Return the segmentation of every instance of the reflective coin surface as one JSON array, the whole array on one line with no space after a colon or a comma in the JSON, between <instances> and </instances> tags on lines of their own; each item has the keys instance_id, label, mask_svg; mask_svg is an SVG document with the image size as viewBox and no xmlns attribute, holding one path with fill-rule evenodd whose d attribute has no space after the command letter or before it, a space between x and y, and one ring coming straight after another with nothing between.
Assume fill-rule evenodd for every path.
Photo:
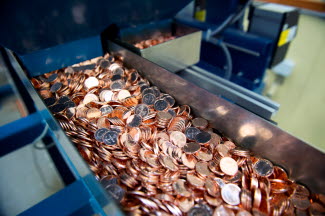
<instances>
[{"instance_id":1,"label":"reflective coin surface","mask_svg":"<svg viewBox=\"0 0 325 216\"><path fill-rule=\"evenodd\" d=\"M96 140L100 142L103 142L103 135L108 132L109 132L109 130L105 128L101 128L97 130L94 135Z\"/></svg>"},{"instance_id":2,"label":"reflective coin surface","mask_svg":"<svg viewBox=\"0 0 325 216\"><path fill-rule=\"evenodd\" d=\"M106 190L111 196L115 201L120 202L123 198L125 193L124 189L122 189L119 185L115 184L111 184L106 187Z\"/></svg>"},{"instance_id":3,"label":"reflective coin surface","mask_svg":"<svg viewBox=\"0 0 325 216\"><path fill-rule=\"evenodd\" d=\"M113 145L117 144L118 133L115 131L109 131L105 133L102 138L103 142L108 145Z\"/></svg>"},{"instance_id":4,"label":"reflective coin surface","mask_svg":"<svg viewBox=\"0 0 325 216\"><path fill-rule=\"evenodd\" d=\"M231 205L239 205L240 203L240 194L241 190L237 185L233 184L229 183L231 184L227 184L222 187L221 192L222 199L227 203Z\"/></svg>"}]
</instances>

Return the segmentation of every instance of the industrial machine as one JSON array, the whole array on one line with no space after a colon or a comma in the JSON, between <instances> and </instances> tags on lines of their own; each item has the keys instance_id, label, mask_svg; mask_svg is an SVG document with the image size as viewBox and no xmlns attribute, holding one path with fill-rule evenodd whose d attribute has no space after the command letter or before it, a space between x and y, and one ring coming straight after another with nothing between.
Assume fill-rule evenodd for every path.
<instances>
[{"instance_id":1,"label":"industrial machine","mask_svg":"<svg viewBox=\"0 0 325 216\"><path fill-rule=\"evenodd\" d=\"M187 0L173 1L111 1L100 0L95 3L88 1L68 2L60 0L53 2L36 1L32 4L26 1L16 0L2 3L0 25L4 31L0 34L1 51L0 64L5 66L5 71L12 79L12 89L21 96L28 111L27 116L0 127L1 157L37 140L42 139L66 186L65 188L25 211L20 215L35 215L39 214L56 215L124 215L94 177L90 170L28 80L33 77L108 53L121 55L126 63L141 72L150 82L171 95L181 104L189 104L196 114L210 120L216 129L244 147L248 148L289 170L292 178L310 187L311 191L325 193L325 168L319 165L325 162L325 154L280 129L270 122L272 115L278 110L279 105L257 93L263 88L263 78L266 68L270 67L273 57L278 50L273 47L278 41L270 37L257 35L255 25L250 26L250 32L244 32L240 21L250 1L205 1L205 19L201 18L201 22L193 19L194 3ZM138 50L131 44L141 38L145 39L163 30L179 37L174 40L154 46L147 50ZM169 58L174 53L185 53L189 55L182 58Z\"/></svg>"}]
</instances>

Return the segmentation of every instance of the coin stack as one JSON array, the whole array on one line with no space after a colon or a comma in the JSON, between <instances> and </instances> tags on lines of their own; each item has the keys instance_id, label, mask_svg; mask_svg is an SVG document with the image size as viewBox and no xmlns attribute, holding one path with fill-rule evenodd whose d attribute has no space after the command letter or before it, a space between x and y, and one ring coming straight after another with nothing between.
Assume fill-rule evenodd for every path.
<instances>
[{"instance_id":1,"label":"coin stack","mask_svg":"<svg viewBox=\"0 0 325 216\"><path fill-rule=\"evenodd\" d=\"M285 170L278 166L273 165L270 161L256 156L250 151L236 146L233 142L210 127L207 120L192 115L189 105L176 105L173 97L160 91L157 87L153 86L134 69L124 67L121 59L108 55L33 78L31 82L43 98L45 103L58 121L98 179L112 198L121 203L123 210L131 215L212 215L216 216L225 215L247 216L252 215L322 215L325 211L325 196L311 194L307 188L289 178Z\"/></svg>"},{"instance_id":2,"label":"coin stack","mask_svg":"<svg viewBox=\"0 0 325 216\"><path fill-rule=\"evenodd\" d=\"M134 46L140 49L144 49L149 47L154 46L158 44L163 43L167 41L172 40L176 38L175 36L167 35L162 35L154 39L152 39L144 40L134 44Z\"/></svg>"}]
</instances>

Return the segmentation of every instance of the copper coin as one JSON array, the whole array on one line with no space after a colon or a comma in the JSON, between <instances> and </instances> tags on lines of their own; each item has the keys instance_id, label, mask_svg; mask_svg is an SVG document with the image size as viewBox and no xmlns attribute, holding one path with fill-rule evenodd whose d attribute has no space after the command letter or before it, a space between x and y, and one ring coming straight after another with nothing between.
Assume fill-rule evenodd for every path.
<instances>
[{"instance_id":1,"label":"copper coin","mask_svg":"<svg viewBox=\"0 0 325 216\"><path fill-rule=\"evenodd\" d=\"M233 158L229 157L224 157L220 160L220 164L219 164L221 171L228 175L230 175L232 176L236 174L238 170L238 166L236 161Z\"/></svg>"},{"instance_id":2,"label":"copper coin","mask_svg":"<svg viewBox=\"0 0 325 216\"><path fill-rule=\"evenodd\" d=\"M45 98L44 101L45 105L49 107L50 106L54 105L56 102L56 98L52 97L48 97L50 98Z\"/></svg>"},{"instance_id":3,"label":"copper coin","mask_svg":"<svg viewBox=\"0 0 325 216\"><path fill-rule=\"evenodd\" d=\"M236 216L251 216L253 215L249 212L244 210L241 210L237 212Z\"/></svg>"},{"instance_id":4,"label":"copper coin","mask_svg":"<svg viewBox=\"0 0 325 216\"><path fill-rule=\"evenodd\" d=\"M185 186L186 181L183 179L178 179L173 185L174 190L177 194L178 195L188 197L192 196L190 195L192 194L188 191L187 190Z\"/></svg>"},{"instance_id":5,"label":"copper coin","mask_svg":"<svg viewBox=\"0 0 325 216\"><path fill-rule=\"evenodd\" d=\"M175 110L171 109L169 109L168 112L169 113L173 116L171 117L175 117L176 115L176 114Z\"/></svg>"},{"instance_id":6,"label":"copper coin","mask_svg":"<svg viewBox=\"0 0 325 216\"><path fill-rule=\"evenodd\" d=\"M58 113L64 111L65 107L66 108L64 104L56 104L50 107L49 108L50 111L54 113Z\"/></svg>"},{"instance_id":7,"label":"copper coin","mask_svg":"<svg viewBox=\"0 0 325 216\"><path fill-rule=\"evenodd\" d=\"M224 205L219 205L221 206L218 206L215 210L213 214L213 216L235 216L235 215L231 210L226 208Z\"/></svg>"},{"instance_id":8,"label":"copper coin","mask_svg":"<svg viewBox=\"0 0 325 216\"><path fill-rule=\"evenodd\" d=\"M95 108L90 108L89 110L88 108L86 115L88 119L90 119L97 118L101 116L101 111L99 109Z\"/></svg>"},{"instance_id":9,"label":"copper coin","mask_svg":"<svg viewBox=\"0 0 325 216\"><path fill-rule=\"evenodd\" d=\"M87 89L90 89L98 86L99 84L99 80L95 77L89 77L85 80L84 84Z\"/></svg>"},{"instance_id":10,"label":"copper coin","mask_svg":"<svg viewBox=\"0 0 325 216\"><path fill-rule=\"evenodd\" d=\"M210 178L207 178L205 182L205 186L208 193L210 195L214 197L220 196L219 195L220 191L218 186L215 181Z\"/></svg>"},{"instance_id":11,"label":"copper coin","mask_svg":"<svg viewBox=\"0 0 325 216\"><path fill-rule=\"evenodd\" d=\"M202 147L201 148L195 155L198 159L204 161L208 161L212 160L213 156L212 152L209 149Z\"/></svg>"},{"instance_id":12,"label":"copper coin","mask_svg":"<svg viewBox=\"0 0 325 216\"><path fill-rule=\"evenodd\" d=\"M144 117L148 115L149 113L149 109L147 105L145 104L138 104L135 108L134 112L142 117Z\"/></svg>"},{"instance_id":13,"label":"copper coin","mask_svg":"<svg viewBox=\"0 0 325 216\"><path fill-rule=\"evenodd\" d=\"M225 145L224 144L220 144L216 146L216 148L218 152L222 157L229 156L230 156L229 152L229 148Z\"/></svg>"},{"instance_id":14,"label":"copper coin","mask_svg":"<svg viewBox=\"0 0 325 216\"><path fill-rule=\"evenodd\" d=\"M183 151L187 154L193 154L199 151L201 147L198 143L192 142L188 143L187 142L183 148Z\"/></svg>"},{"instance_id":15,"label":"copper coin","mask_svg":"<svg viewBox=\"0 0 325 216\"><path fill-rule=\"evenodd\" d=\"M185 213L189 211L194 205L194 199L191 197L181 197L175 201L177 202L177 203L181 211Z\"/></svg>"},{"instance_id":16,"label":"copper coin","mask_svg":"<svg viewBox=\"0 0 325 216\"><path fill-rule=\"evenodd\" d=\"M56 80L58 76L57 74L51 74L47 79L46 81L48 82L52 82Z\"/></svg>"},{"instance_id":17,"label":"copper coin","mask_svg":"<svg viewBox=\"0 0 325 216\"><path fill-rule=\"evenodd\" d=\"M185 132L186 137L190 140L195 140L196 136L196 135L200 133L200 130L194 127L190 127L186 129Z\"/></svg>"},{"instance_id":18,"label":"copper coin","mask_svg":"<svg viewBox=\"0 0 325 216\"><path fill-rule=\"evenodd\" d=\"M190 155L182 154L182 155L181 159L183 164L187 167L191 169L194 169L195 165L197 162L196 158L192 155Z\"/></svg>"},{"instance_id":19,"label":"copper coin","mask_svg":"<svg viewBox=\"0 0 325 216\"><path fill-rule=\"evenodd\" d=\"M165 97L163 98L168 102L169 106L172 106L170 107L174 106L175 102L175 100L172 96L168 95Z\"/></svg>"},{"instance_id":20,"label":"copper coin","mask_svg":"<svg viewBox=\"0 0 325 216\"><path fill-rule=\"evenodd\" d=\"M159 97L161 93L159 89L155 86L154 85L151 89L153 90L153 94L158 98ZM172 106L171 104L170 106ZM167 102L168 102L168 101L167 100Z\"/></svg>"},{"instance_id":21,"label":"copper coin","mask_svg":"<svg viewBox=\"0 0 325 216\"><path fill-rule=\"evenodd\" d=\"M67 96L62 96L58 99L58 103L63 104L67 102L71 101L69 97Z\"/></svg>"},{"instance_id":22,"label":"copper coin","mask_svg":"<svg viewBox=\"0 0 325 216\"><path fill-rule=\"evenodd\" d=\"M223 188L222 186L221 193L222 199L227 203L231 205L239 205L240 203L240 194L241 190L237 185L230 183L231 184L226 184Z\"/></svg>"},{"instance_id":23,"label":"copper coin","mask_svg":"<svg viewBox=\"0 0 325 216\"><path fill-rule=\"evenodd\" d=\"M205 177L210 175L211 173L208 167L208 166L207 162L199 161L201 162L196 163L195 168L196 172L202 176L206 176Z\"/></svg>"},{"instance_id":24,"label":"copper coin","mask_svg":"<svg viewBox=\"0 0 325 216\"><path fill-rule=\"evenodd\" d=\"M142 97L142 101L143 103L148 105L152 105L154 104L156 100L156 96L153 94L149 94L151 93L147 94Z\"/></svg>"},{"instance_id":25,"label":"copper coin","mask_svg":"<svg viewBox=\"0 0 325 216\"><path fill-rule=\"evenodd\" d=\"M68 101L64 103L64 106L67 108L71 108L76 106L76 104L72 101Z\"/></svg>"},{"instance_id":26,"label":"copper coin","mask_svg":"<svg viewBox=\"0 0 325 216\"><path fill-rule=\"evenodd\" d=\"M192 120L192 122L193 126L198 128L203 129L207 127L208 125L208 121L206 119L200 118L196 118Z\"/></svg>"},{"instance_id":27,"label":"copper coin","mask_svg":"<svg viewBox=\"0 0 325 216\"><path fill-rule=\"evenodd\" d=\"M116 145L117 143L118 133L115 131L109 131L105 133L102 138L103 142L108 145Z\"/></svg>"},{"instance_id":28,"label":"copper coin","mask_svg":"<svg viewBox=\"0 0 325 216\"><path fill-rule=\"evenodd\" d=\"M125 192L126 191L119 186L120 185L115 184L111 184L106 187L106 190L111 197L116 201L119 202L123 199Z\"/></svg>"},{"instance_id":29,"label":"copper coin","mask_svg":"<svg viewBox=\"0 0 325 216\"><path fill-rule=\"evenodd\" d=\"M198 204L196 205L189 210L187 214L189 216L211 216L212 214L212 209L207 205L202 204Z\"/></svg>"},{"instance_id":30,"label":"copper coin","mask_svg":"<svg viewBox=\"0 0 325 216\"><path fill-rule=\"evenodd\" d=\"M105 90L101 92L99 96L100 96L100 100L103 101L108 102L112 100L112 97L114 93L112 93L114 92L109 90Z\"/></svg>"},{"instance_id":31,"label":"copper coin","mask_svg":"<svg viewBox=\"0 0 325 216\"><path fill-rule=\"evenodd\" d=\"M127 90L121 90L120 92L119 90L118 96L117 96L119 100L124 100L126 98L130 97L131 95L129 91Z\"/></svg>"},{"instance_id":32,"label":"copper coin","mask_svg":"<svg viewBox=\"0 0 325 216\"><path fill-rule=\"evenodd\" d=\"M154 105L154 109L158 111L163 111L167 109L168 107L168 102L167 104L166 100L162 99L158 99L160 100L155 101Z\"/></svg>"},{"instance_id":33,"label":"copper coin","mask_svg":"<svg viewBox=\"0 0 325 216\"><path fill-rule=\"evenodd\" d=\"M105 128L101 128L97 130L94 135L95 139L100 142L103 142L103 135L108 132L109 132L109 130Z\"/></svg>"},{"instance_id":34,"label":"copper coin","mask_svg":"<svg viewBox=\"0 0 325 216\"><path fill-rule=\"evenodd\" d=\"M53 84L50 89L51 92L56 92L61 89L62 85L63 86L61 82L57 82Z\"/></svg>"},{"instance_id":35,"label":"copper coin","mask_svg":"<svg viewBox=\"0 0 325 216\"><path fill-rule=\"evenodd\" d=\"M119 80L115 81L114 81L110 84L110 88L113 90L120 90L124 88L125 84L123 81Z\"/></svg>"},{"instance_id":36,"label":"copper coin","mask_svg":"<svg viewBox=\"0 0 325 216\"><path fill-rule=\"evenodd\" d=\"M186 138L185 134L184 134L181 132L177 131L173 131L170 135L170 140L176 145L181 148L185 146L186 142Z\"/></svg>"},{"instance_id":37,"label":"copper coin","mask_svg":"<svg viewBox=\"0 0 325 216\"><path fill-rule=\"evenodd\" d=\"M147 88L143 90L142 93L143 96L150 93L150 94L154 94L154 90L151 88Z\"/></svg>"},{"instance_id":38,"label":"copper coin","mask_svg":"<svg viewBox=\"0 0 325 216\"><path fill-rule=\"evenodd\" d=\"M129 127L138 127L142 122L142 117L140 115L134 114L136 115L132 115L127 119L127 123Z\"/></svg>"},{"instance_id":39,"label":"copper coin","mask_svg":"<svg viewBox=\"0 0 325 216\"><path fill-rule=\"evenodd\" d=\"M83 100L83 103L86 104L87 104L94 101L99 101L99 97L98 99L97 95L90 93L89 93L86 95L85 96Z\"/></svg>"},{"instance_id":40,"label":"copper coin","mask_svg":"<svg viewBox=\"0 0 325 216\"><path fill-rule=\"evenodd\" d=\"M160 159L161 164L166 168L171 170L173 171L177 171L178 169L178 168L175 163L174 163L172 158L169 156L161 156Z\"/></svg>"},{"instance_id":41,"label":"copper coin","mask_svg":"<svg viewBox=\"0 0 325 216\"><path fill-rule=\"evenodd\" d=\"M76 113L76 109L74 108L67 108L66 113L66 115L70 120L73 116L74 118L74 116Z\"/></svg>"},{"instance_id":42,"label":"copper coin","mask_svg":"<svg viewBox=\"0 0 325 216\"><path fill-rule=\"evenodd\" d=\"M113 110L113 108L109 105L105 105L101 107L100 110L102 115L106 115L110 114Z\"/></svg>"},{"instance_id":43,"label":"copper coin","mask_svg":"<svg viewBox=\"0 0 325 216\"><path fill-rule=\"evenodd\" d=\"M269 161L265 159L261 159L259 160L253 165L253 169L256 174L260 176L266 177L271 175L273 172L273 164Z\"/></svg>"},{"instance_id":44,"label":"copper coin","mask_svg":"<svg viewBox=\"0 0 325 216\"><path fill-rule=\"evenodd\" d=\"M211 139L211 134L207 132L203 131L203 132L198 133L195 137L196 142L203 144L208 143Z\"/></svg>"},{"instance_id":45,"label":"copper coin","mask_svg":"<svg viewBox=\"0 0 325 216\"><path fill-rule=\"evenodd\" d=\"M187 176L187 181L192 185L196 187L200 187L204 186L204 181L195 175L190 173L189 173L185 176Z\"/></svg>"},{"instance_id":46,"label":"copper coin","mask_svg":"<svg viewBox=\"0 0 325 216\"><path fill-rule=\"evenodd\" d=\"M110 66L110 62L107 60L103 59L99 62L99 66L102 68L108 68Z\"/></svg>"}]
</instances>

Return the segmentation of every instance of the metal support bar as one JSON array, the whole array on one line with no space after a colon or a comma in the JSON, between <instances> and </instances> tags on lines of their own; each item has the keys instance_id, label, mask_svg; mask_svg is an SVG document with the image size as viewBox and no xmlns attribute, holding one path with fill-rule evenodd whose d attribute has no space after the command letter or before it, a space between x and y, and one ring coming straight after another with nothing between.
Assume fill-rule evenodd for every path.
<instances>
[{"instance_id":1,"label":"metal support bar","mask_svg":"<svg viewBox=\"0 0 325 216\"><path fill-rule=\"evenodd\" d=\"M250 50L236 45L228 43L229 42L223 42L227 47L243 52L247 54L252 55L257 57L261 56L259 55L261 54L255 51Z\"/></svg>"},{"instance_id":2,"label":"metal support bar","mask_svg":"<svg viewBox=\"0 0 325 216\"><path fill-rule=\"evenodd\" d=\"M90 205L89 201L92 196L87 189L82 180L80 180L73 183L46 199L42 201L36 205L21 213L20 216L25 216L44 215L45 211L47 216L51 216L51 215L55 216L60 215L70 215L78 213L78 215L91 215L95 213L92 209ZM83 212L79 210L82 208Z\"/></svg>"},{"instance_id":3,"label":"metal support bar","mask_svg":"<svg viewBox=\"0 0 325 216\"><path fill-rule=\"evenodd\" d=\"M79 179L63 189L51 196L45 199L34 206L18 215L22 216L26 216L43 215L46 211L46 215L50 216L65 215L94 215L92 214L101 215L107 215L122 216L124 215L116 204L111 200L106 192L101 188L100 184L91 173L83 178Z\"/></svg>"},{"instance_id":4,"label":"metal support bar","mask_svg":"<svg viewBox=\"0 0 325 216\"><path fill-rule=\"evenodd\" d=\"M24 102L26 106L28 113L32 113L36 112L36 110L35 105L34 105L30 95L28 94L27 90L22 81L17 74L13 66L10 61L8 54L4 48L2 47L0 47L0 64L3 64L7 69L7 73L10 74L10 77L14 83L15 84L11 83L13 85L11 85L14 91L18 93L21 98Z\"/></svg>"},{"instance_id":5,"label":"metal support bar","mask_svg":"<svg viewBox=\"0 0 325 216\"><path fill-rule=\"evenodd\" d=\"M31 143L38 137L41 135L45 128L45 123L37 112L32 114L25 117L17 120L0 127L0 141L1 145L0 156L3 156L22 147Z\"/></svg>"},{"instance_id":6,"label":"metal support bar","mask_svg":"<svg viewBox=\"0 0 325 216\"><path fill-rule=\"evenodd\" d=\"M178 73L181 77L196 84L201 87L213 93L224 97L230 100L244 108L266 119L270 120L273 114L277 112L280 105L264 97L246 89L209 72L203 69L196 66L193 66Z\"/></svg>"},{"instance_id":7,"label":"metal support bar","mask_svg":"<svg viewBox=\"0 0 325 216\"><path fill-rule=\"evenodd\" d=\"M72 183L76 180L76 178L71 171L68 166L57 147L54 142L52 137L47 134L42 140L44 144L45 148L48 152L51 157L51 158L65 185L68 185Z\"/></svg>"}]
</instances>

